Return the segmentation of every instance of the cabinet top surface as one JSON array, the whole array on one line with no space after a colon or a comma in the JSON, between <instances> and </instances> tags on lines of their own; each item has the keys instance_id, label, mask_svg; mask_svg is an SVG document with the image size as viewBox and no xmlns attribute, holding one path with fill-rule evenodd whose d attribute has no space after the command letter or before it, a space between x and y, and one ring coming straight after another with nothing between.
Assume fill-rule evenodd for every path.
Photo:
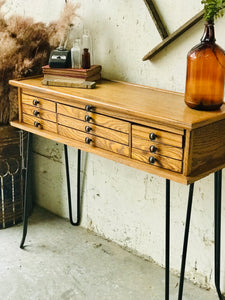
<instances>
[{"instance_id":1,"label":"cabinet top surface","mask_svg":"<svg viewBox=\"0 0 225 300\"><path fill-rule=\"evenodd\" d=\"M75 101L80 101L97 106L99 105L104 108L122 113L129 114L132 118L132 116L166 124L169 124L180 128L191 129L203 126L225 118L225 105L222 105L221 110L210 112L198 111L188 108L184 102L184 96L182 93L178 93L129 83L104 80L94 89L66 88L62 87L45 86L41 82L43 78L35 78L20 80L10 80L11 85L21 88L28 89L34 92L44 93L44 98L48 95L54 95L72 102Z\"/></svg>"}]
</instances>

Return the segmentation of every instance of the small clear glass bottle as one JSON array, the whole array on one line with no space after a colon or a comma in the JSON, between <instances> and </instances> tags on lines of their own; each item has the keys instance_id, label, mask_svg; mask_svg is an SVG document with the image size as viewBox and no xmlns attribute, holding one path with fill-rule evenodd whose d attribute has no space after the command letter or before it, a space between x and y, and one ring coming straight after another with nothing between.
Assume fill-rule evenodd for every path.
<instances>
[{"instance_id":1,"label":"small clear glass bottle","mask_svg":"<svg viewBox=\"0 0 225 300\"><path fill-rule=\"evenodd\" d=\"M72 68L81 68L81 54L80 39L76 39L74 43L72 48L71 49L71 62Z\"/></svg>"},{"instance_id":2,"label":"small clear glass bottle","mask_svg":"<svg viewBox=\"0 0 225 300\"><path fill-rule=\"evenodd\" d=\"M205 29L200 43L190 50L187 56L187 71L186 80L185 99L185 103L190 107L194 109L201 110L218 110L223 103L224 91L225 65L225 55L224 50L215 43L214 26L213 22L207 22L205 25Z\"/></svg>"}]
</instances>

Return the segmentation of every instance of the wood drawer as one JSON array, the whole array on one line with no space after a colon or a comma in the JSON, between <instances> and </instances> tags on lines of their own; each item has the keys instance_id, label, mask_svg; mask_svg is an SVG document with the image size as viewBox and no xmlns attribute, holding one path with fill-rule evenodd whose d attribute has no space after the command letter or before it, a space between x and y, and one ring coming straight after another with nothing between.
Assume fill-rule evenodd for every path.
<instances>
[{"instance_id":1,"label":"wood drawer","mask_svg":"<svg viewBox=\"0 0 225 300\"><path fill-rule=\"evenodd\" d=\"M129 147L113 141L111 141L105 138L99 137L74 129L65 126L59 125L58 126L58 133L69 138L77 140L85 143L85 139L88 138L92 140L88 146L91 147L96 147L128 157L129 155Z\"/></svg>"},{"instance_id":2,"label":"wood drawer","mask_svg":"<svg viewBox=\"0 0 225 300\"><path fill-rule=\"evenodd\" d=\"M163 156L156 154L152 154L146 151L137 149L132 149L132 158L155 166L158 167L181 173L182 169L182 161ZM150 157L152 157L156 160L154 162L150 163L149 160Z\"/></svg>"},{"instance_id":3,"label":"wood drawer","mask_svg":"<svg viewBox=\"0 0 225 300\"><path fill-rule=\"evenodd\" d=\"M30 115L24 114L23 115L23 122L27 124L32 125L35 127L37 127L33 124L36 122L40 124L37 128L49 131L56 133L57 133L57 125L56 123L45 120L38 118L35 117Z\"/></svg>"},{"instance_id":4,"label":"wood drawer","mask_svg":"<svg viewBox=\"0 0 225 300\"><path fill-rule=\"evenodd\" d=\"M155 134L155 138L152 141L177 147L182 148L183 144L183 135L175 133L157 129L156 128L148 127L137 125L132 125L132 137L138 137L149 141L151 140L150 137L151 133L154 137Z\"/></svg>"},{"instance_id":5,"label":"wood drawer","mask_svg":"<svg viewBox=\"0 0 225 300\"><path fill-rule=\"evenodd\" d=\"M56 113L43 109L42 109L38 107L30 106L32 105L23 104L22 107L22 112L26 114L28 114L39 119L43 119L48 120L54 122L56 122ZM36 112L38 112L38 115L36 116L34 116L35 111Z\"/></svg>"},{"instance_id":6,"label":"wood drawer","mask_svg":"<svg viewBox=\"0 0 225 300\"><path fill-rule=\"evenodd\" d=\"M154 153L165 156L180 160L182 160L183 154L183 149L181 148L176 147L164 144L159 143L149 140L142 139L134 136L132 138L132 148L143 150L149 153L149 155L152 153Z\"/></svg>"},{"instance_id":7,"label":"wood drawer","mask_svg":"<svg viewBox=\"0 0 225 300\"><path fill-rule=\"evenodd\" d=\"M54 112L56 112L56 103L53 101L48 100L38 97L34 96L36 95L32 95L24 94L23 92L22 97L22 104L26 104L31 105L34 107L45 109ZM36 100L40 103L37 103L35 106L34 104L34 100Z\"/></svg>"},{"instance_id":8,"label":"wood drawer","mask_svg":"<svg viewBox=\"0 0 225 300\"><path fill-rule=\"evenodd\" d=\"M138 125L132 125L132 158L155 166L177 172L182 172L183 158L183 136L181 131L181 134L151 127L146 127Z\"/></svg>"},{"instance_id":9,"label":"wood drawer","mask_svg":"<svg viewBox=\"0 0 225 300\"><path fill-rule=\"evenodd\" d=\"M90 134L105 138L122 144L128 145L128 134L100 126L94 124L90 124L86 122L76 119L62 115L58 114L58 124L66 126L75 129L85 132L90 129Z\"/></svg>"},{"instance_id":10,"label":"wood drawer","mask_svg":"<svg viewBox=\"0 0 225 300\"><path fill-rule=\"evenodd\" d=\"M93 112L87 112L84 110L74 107L66 105L61 104L57 104L57 113L70 117L85 121L85 116L87 116L91 117L90 121L88 123L97 125L115 130L120 131L124 133L129 133L129 122L110 117Z\"/></svg>"}]
</instances>

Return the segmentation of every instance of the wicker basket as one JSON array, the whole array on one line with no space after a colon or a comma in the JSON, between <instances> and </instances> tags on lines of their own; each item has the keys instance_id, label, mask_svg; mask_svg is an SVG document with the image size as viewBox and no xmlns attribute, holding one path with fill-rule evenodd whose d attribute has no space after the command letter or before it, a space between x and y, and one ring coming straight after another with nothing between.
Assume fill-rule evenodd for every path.
<instances>
[{"instance_id":1,"label":"wicker basket","mask_svg":"<svg viewBox=\"0 0 225 300\"><path fill-rule=\"evenodd\" d=\"M20 138L24 139L24 133L22 136L18 130L10 126L0 126L0 229L6 228L14 225L22 221L23 205L23 182L21 169L22 157L25 153L21 153L20 144Z\"/></svg>"}]
</instances>

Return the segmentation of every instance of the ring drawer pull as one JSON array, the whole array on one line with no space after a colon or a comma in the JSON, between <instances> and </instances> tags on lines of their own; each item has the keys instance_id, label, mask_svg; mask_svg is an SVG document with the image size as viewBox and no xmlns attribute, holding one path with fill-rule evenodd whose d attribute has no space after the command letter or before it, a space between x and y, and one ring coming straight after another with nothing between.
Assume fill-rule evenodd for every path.
<instances>
[{"instance_id":1,"label":"ring drawer pull","mask_svg":"<svg viewBox=\"0 0 225 300\"><path fill-rule=\"evenodd\" d=\"M88 115L85 115L85 121L88 122L93 118Z\"/></svg>"},{"instance_id":2,"label":"ring drawer pull","mask_svg":"<svg viewBox=\"0 0 225 300\"><path fill-rule=\"evenodd\" d=\"M40 102L36 99L33 100L33 105L37 106Z\"/></svg>"},{"instance_id":3,"label":"ring drawer pull","mask_svg":"<svg viewBox=\"0 0 225 300\"><path fill-rule=\"evenodd\" d=\"M41 129L41 124L39 122L35 121L34 120L34 125L36 128L40 127Z\"/></svg>"},{"instance_id":4,"label":"ring drawer pull","mask_svg":"<svg viewBox=\"0 0 225 300\"><path fill-rule=\"evenodd\" d=\"M90 144L92 141L93 140L88 137L85 138L85 143L88 144Z\"/></svg>"},{"instance_id":5,"label":"ring drawer pull","mask_svg":"<svg viewBox=\"0 0 225 300\"><path fill-rule=\"evenodd\" d=\"M40 113L39 111L35 110L33 111L33 115L37 117Z\"/></svg>"},{"instance_id":6,"label":"ring drawer pull","mask_svg":"<svg viewBox=\"0 0 225 300\"><path fill-rule=\"evenodd\" d=\"M86 111L89 112L95 108L91 105L86 105L85 108Z\"/></svg>"},{"instance_id":7,"label":"ring drawer pull","mask_svg":"<svg viewBox=\"0 0 225 300\"><path fill-rule=\"evenodd\" d=\"M149 158L149 162L150 164L154 164L156 162L156 158L152 156L150 157Z\"/></svg>"},{"instance_id":8,"label":"ring drawer pull","mask_svg":"<svg viewBox=\"0 0 225 300\"><path fill-rule=\"evenodd\" d=\"M85 126L85 132L89 133L92 129L90 126Z\"/></svg>"},{"instance_id":9,"label":"ring drawer pull","mask_svg":"<svg viewBox=\"0 0 225 300\"><path fill-rule=\"evenodd\" d=\"M150 133L149 135L149 139L153 141L154 140L156 139L157 135L154 133Z\"/></svg>"},{"instance_id":10,"label":"ring drawer pull","mask_svg":"<svg viewBox=\"0 0 225 300\"><path fill-rule=\"evenodd\" d=\"M153 145L151 145L149 149L151 153L155 153L157 151L157 147Z\"/></svg>"}]
</instances>

